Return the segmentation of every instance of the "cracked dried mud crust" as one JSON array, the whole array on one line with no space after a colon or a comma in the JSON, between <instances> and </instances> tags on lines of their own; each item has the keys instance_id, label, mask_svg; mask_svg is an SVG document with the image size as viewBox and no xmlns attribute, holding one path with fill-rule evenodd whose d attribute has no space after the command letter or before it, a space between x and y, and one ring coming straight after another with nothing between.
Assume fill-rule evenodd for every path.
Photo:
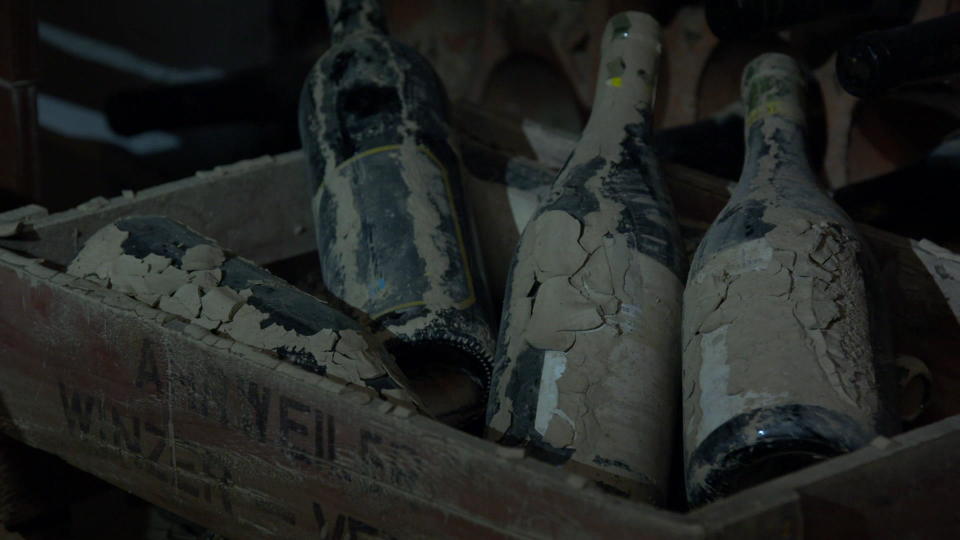
<instances>
[{"instance_id":1,"label":"cracked dried mud crust","mask_svg":"<svg viewBox=\"0 0 960 540\"><path fill-rule=\"evenodd\" d=\"M395 401L421 404L407 389L409 383L383 348L360 324L321 300L296 289L253 263L224 251L213 241L168 218L145 216L125 218L103 228L89 239L67 270L70 274L99 282L103 286L119 291L170 314L179 316L195 325L248 346L271 351L279 357L316 373L369 389Z\"/></svg>"},{"instance_id":2,"label":"cracked dried mud crust","mask_svg":"<svg viewBox=\"0 0 960 540\"><path fill-rule=\"evenodd\" d=\"M684 295L683 336L683 406L688 495L697 504L764 479L864 445L878 432L890 433L889 415L880 392L889 354L882 325L874 265L865 244L850 221L816 185L803 145L802 76L790 57L768 53L746 67L742 89L747 110L747 157L739 186L706 235L695 255Z\"/></svg>"},{"instance_id":3,"label":"cracked dried mud crust","mask_svg":"<svg viewBox=\"0 0 960 540\"><path fill-rule=\"evenodd\" d=\"M650 108L659 52L659 27L646 14L626 13L615 16L608 24L597 98L589 124L550 193L524 231L508 282L487 424L489 436L505 444L525 444L533 455L587 476L609 491L633 498L658 502L665 494L672 444L679 361L680 302L684 261L672 207L661 180L658 164L649 143Z\"/></svg>"}]
</instances>

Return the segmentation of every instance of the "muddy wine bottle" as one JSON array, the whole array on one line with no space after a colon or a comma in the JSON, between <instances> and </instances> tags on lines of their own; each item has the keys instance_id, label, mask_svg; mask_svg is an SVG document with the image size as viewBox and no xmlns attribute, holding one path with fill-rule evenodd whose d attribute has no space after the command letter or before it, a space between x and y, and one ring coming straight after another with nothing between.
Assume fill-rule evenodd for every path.
<instances>
[{"instance_id":1,"label":"muddy wine bottle","mask_svg":"<svg viewBox=\"0 0 960 540\"><path fill-rule=\"evenodd\" d=\"M587 125L549 194L523 231L508 279L487 419L487 436L506 445L524 445L536 457L587 476L609 491L635 499L662 501L665 494L677 407L680 308L684 259L674 212L650 143L651 115L660 49L658 24L648 14L629 12L616 15L605 26L595 102Z\"/></svg>"},{"instance_id":2,"label":"muddy wine bottle","mask_svg":"<svg viewBox=\"0 0 960 540\"><path fill-rule=\"evenodd\" d=\"M747 37L764 31L776 31L796 25L831 18L855 15L867 16L882 21L904 21L916 7L916 0L713 0L707 0L705 11L709 27L716 36L722 39L735 39Z\"/></svg>"},{"instance_id":3,"label":"muddy wine bottle","mask_svg":"<svg viewBox=\"0 0 960 540\"><path fill-rule=\"evenodd\" d=\"M368 0L333 0L326 2L333 45L316 63L305 83L300 106L300 131L315 195L313 201L317 243L324 282L332 294L368 314L387 346L416 386L420 380L455 390L467 400L450 411L452 397L426 405L445 408L432 411L450 423L482 417L494 347L483 276L476 256L472 227L465 208L459 159L451 142L445 90L429 63L414 50L386 36L383 18L378 2Z\"/></svg>"},{"instance_id":4,"label":"muddy wine bottle","mask_svg":"<svg viewBox=\"0 0 960 540\"><path fill-rule=\"evenodd\" d=\"M409 384L390 356L363 325L327 302L295 288L265 269L222 248L214 241L175 221L161 216L134 216L120 219L103 228L90 238L68 267L68 273L96 281L113 290L126 294L162 311L182 317L191 323L248 346L271 351L280 358L312 372L374 391L392 400L420 406L420 402L409 390ZM212 332L207 338L221 346L231 346L226 339L222 344Z\"/></svg>"},{"instance_id":5,"label":"muddy wine bottle","mask_svg":"<svg viewBox=\"0 0 960 540\"><path fill-rule=\"evenodd\" d=\"M788 56L771 53L756 58L744 70L741 93L746 113L745 129L746 149L743 171L734 194L707 232L692 261L683 300L683 397L685 469L688 499L696 505L864 445L877 434L887 434L895 427L883 396L891 371L876 281L876 269L865 244L846 215L817 186L805 150L804 79L797 64Z\"/></svg>"},{"instance_id":6,"label":"muddy wine bottle","mask_svg":"<svg viewBox=\"0 0 960 540\"><path fill-rule=\"evenodd\" d=\"M879 95L904 84L960 73L960 49L957 45L957 37L960 32L960 13L954 13L914 24L861 34L839 50L836 62L837 77L845 90L854 95L864 97Z\"/></svg>"}]
</instances>

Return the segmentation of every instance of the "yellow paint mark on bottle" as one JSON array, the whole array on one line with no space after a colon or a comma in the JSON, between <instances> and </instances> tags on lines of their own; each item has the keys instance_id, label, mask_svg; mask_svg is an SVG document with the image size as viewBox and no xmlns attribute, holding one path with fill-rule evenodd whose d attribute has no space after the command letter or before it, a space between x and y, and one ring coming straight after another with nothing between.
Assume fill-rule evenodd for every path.
<instances>
[{"instance_id":1,"label":"yellow paint mark on bottle","mask_svg":"<svg viewBox=\"0 0 960 540\"><path fill-rule=\"evenodd\" d=\"M761 118L779 113L781 109L782 102L778 101L768 101L760 104L750 111L747 120L747 124L750 125Z\"/></svg>"},{"instance_id":2,"label":"yellow paint mark on bottle","mask_svg":"<svg viewBox=\"0 0 960 540\"><path fill-rule=\"evenodd\" d=\"M800 105L790 100L776 100L764 102L759 104L750 111L746 118L746 125L749 127L759 120L774 115L786 118L798 123L805 124L806 122L804 113Z\"/></svg>"},{"instance_id":3,"label":"yellow paint mark on bottle","mask_svg":"<svg viewBox=\"0 0 960 540\"><path fill-rule=\"evenodd\" d=\"M606 84L609 86L618 87L618 88L622 86L622 77L614 77L607 79Z\"/></svg>"}]
</instances>

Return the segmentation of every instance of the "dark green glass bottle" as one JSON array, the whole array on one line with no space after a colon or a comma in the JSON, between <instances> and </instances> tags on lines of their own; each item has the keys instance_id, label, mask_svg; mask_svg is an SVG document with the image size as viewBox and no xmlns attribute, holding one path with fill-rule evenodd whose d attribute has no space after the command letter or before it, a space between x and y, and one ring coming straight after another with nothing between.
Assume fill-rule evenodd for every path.
<instances>
[{"instance_id":1,"label":"dark green glass bottle","mask_svg":"<svg viewBox=\"0 0 960 540\"><path fill-rule=\"evenodd\" d=\"M894 426L883 397L890 372L889 354L875 266L867 246L847 216L817 185L805 148L805 80L796 62L787 55L768 53L746 66L741 85L746 116L745 127L746 153L742 175L733 196L707 232L692 261L683 302L683 399L687 494L692 504L704 502L867 444L877 434L888 434Z\"/></svg>"},{"instance_id":2,"label":"dark green glass bottle","mask_svg":"<svg viewBox=\"0 0 960 540\"><path fill-rule=\"evenodd\" d=\"M332 294L368 314L385 339L386 346L413 381L462 388L466 382L473 386L468 402L431 411L453 424L482 414L494 344L483 277L474 246L474 236L464 200L459 159L452 143L444 88L429 63L415 50L388 37L378 2L367 0L327 1L332 46L318 61L305 82L300 108L300 133L309 164L316 235L324 282ZM455 384L436 380L453 377L462 381Z\"/></svg>"}]
</instances>

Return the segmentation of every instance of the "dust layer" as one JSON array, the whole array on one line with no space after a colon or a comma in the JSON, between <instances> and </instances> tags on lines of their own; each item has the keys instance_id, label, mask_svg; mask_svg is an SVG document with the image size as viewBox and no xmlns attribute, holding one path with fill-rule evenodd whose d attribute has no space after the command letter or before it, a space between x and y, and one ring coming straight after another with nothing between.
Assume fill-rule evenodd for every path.
<instances>
[{"instance_id":1,"label":"dust layer","mask_svg":"<svg viewBox=\"0 0 960 540\"><path fill-rule=\"evenodd\" d=\"M451 142L444 89L427 61L414 50L374 31L354 32L327 51L307 78L300 105L300 129L314 190L313 207L317 241L325 285L336 296L368 314L387 338L387 346L404 356L397 359L404 369L419 369L425 363L449 363L453 369L467 369L486 395L494 347L485 277L482 272L473 227L465 205L459 159ZM456 352L443 358L425 353L439 342Z\"/></svg>"},{"instance_id":2,"label":"dust layer","mask_svg":"<svg viewBox=\"0 0 960 540\"><path fill-rule=\"evenodd\" d=\"M359 323L323 301L293 287L251 262L224 251L213 241L166 217L139 216L121 219L99 231L90 238L68 268L68 273L91 280L135 298L151 306L183 318L214 333L227 336L237 342L274 352L277 356L320 375L330 376L374 391L393 400L419 405L419 401L408 391L406 379L380 344Z\"/></svg>"},{"instance_id":3,"label":"dust layer","mask_svg":"<svg viewBox=\"0 0 960 540\"><path fill-rule=\"evenodd\" d=\"M672 205L664 189L655 156L649 145L650 108L658 48L655 33L631 37L632 26L656 27L632 14L611 21L594 111L577 147L560 173L551 194L524 230L508 281L487 419L488 435L506 444L524 445L536 456L586 475L611 492L629 497L657 501L665 493L675 415L679 360L680 306L684 257Z\"/></svg>"}]
</instances>

